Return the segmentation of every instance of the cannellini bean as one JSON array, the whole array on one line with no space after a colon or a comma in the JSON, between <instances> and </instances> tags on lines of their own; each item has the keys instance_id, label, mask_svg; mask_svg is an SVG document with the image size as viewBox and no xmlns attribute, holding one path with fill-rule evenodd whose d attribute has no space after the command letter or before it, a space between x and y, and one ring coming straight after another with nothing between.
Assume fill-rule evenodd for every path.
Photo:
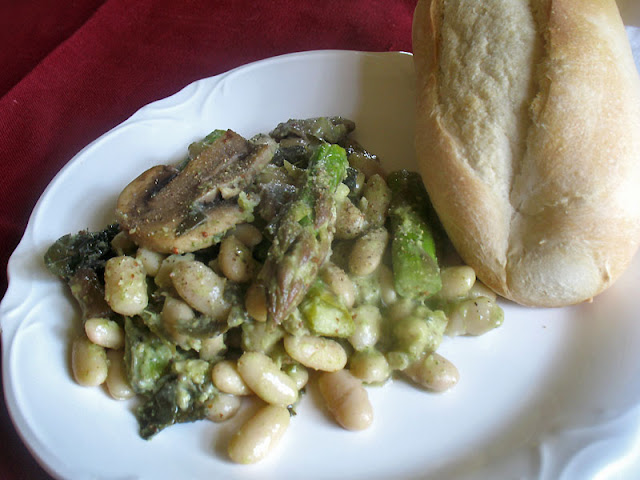
<instances>
[{"instance_id":1,"label":"cannellini bean","mask_svg":"<svg viewBox=\"0 0 640 480\"><path fill-rule=\"evenodd\" d=\"M364 276L373 273L380 264L387 244L389 235L387 231L383 226L372 230L357 239L354 244L349 259L349 270L355 275Z\"/></svg>"},{"instance_id":2,"label":"cannellini bean","mask_svg":"<svg viewBox=\"0 0 640 480\"><path fill-rule=\"evenodd\" d=\"M212 421L218 423L225 421L233 417L238 411L241 405L241 400L238 396L222 393L216 395L205 405L207 418Z\"/></svg>"},{"instance_id":3,"label":"cannellini bean","mask_svg":"<svg viewBox=\"0 0 640 480\"><path fill-rule=\"evenodd\" d=\"M354 321L355 327L353 334L349 337L349 341L356 351L360 351L375 346L380 337L382 328L382 317L378 308L374 305L369 305L365 304L360 306L353 310L352 317Z\"/></svg>"},{"instance_id":4,"label":"cannellini bean","mask_svg":"<svg viewBox=\"0 0 640 480\"><path fill-rule=\"evenodd\" d=\"M225 338L224 334L220 334L213 337L207 338L202 340L200 349L199 354L200 358L204 360L211 361L215 359L225 353L227 349L225 342Z\"/></svg>"},{"instance_id":5,"label":"cannellini bean","mask_svg":"<svg viewBox=\"0 0 640 480\"><path fill-rule=\"evenodd\" d=\"M408 377L417 384L429 390L437 392L443 392L453 387L459 381L459 373L455 365L442 356L436 353L432 353L410 365L402 372Z\"/></svg>"},{"instance_id":6,"label":"cannellini bean","mask_svg":"<svg viewBox=\"0 0 640 480\"><path fill-rule=\"evenodd\" d=\"M116 322L112 320L104 318L91 318L86 321L84 325L85 332L88 338L94 343L103 347L111 349L120 349L124 347L124 332L122 327Z\"/></svg>"},{"instance_id":7,"label":"cannellini bean","mask_svg":"<svg viewBox=\"0 0 640 480\"><path fill-rule=\"evenodd\" d=\"M266 402L274 405L287 406L296 402L298 398L298 391L295 381L284 372L280 370L270 357L265 354L258 352L245 352L240 358L237 363L237 369L244 381L254 393Z\"/></svg>"},{"instance_id":8,"label":"cannellini bean","mask_svg":"<svg viewBox=\"0 0 640 480\"><path fill-rule=\"evenodd\" d=\"M121 231L111 240L111 245L118 256L126 255L135 251L136 245L126 232Z\"/></svg>"},{"instance_id":9,"label":"cannellini bean","mask_svg":"<svg viewBox=\"0 0 640 480\"><path fill-rule=\"evenodd\" d=\"M160 269L161 264L166 257L166 255L153 251L143 247L140 247L136 252L136 257L142 264L147 275L151 277L155 277Z\"/></svg>"},{"instance_id":10,"label":"cannellini bean","mask_svg":"<svg viewBox=\"0 0 640 480\"><path fill-rule=\"evenodd\" d=\"M480 281L476 280L476 281L468 293L468 298L486 297L495 302L497 298L496 293L490 289Z\"/></svg>"},{"instance_id":11,"label":"cannellini bean","mask_svg":"<svg viewBox=\"0 0 640 480\"><path fill-rule=\"evenodd\" d=\"M467 334L472 335L480 335L502 324L504 315L502 310L497 303L489 298L480 296L481 297L472 298L461 301L448 313L449 321L444 334L451 336Z\"/></svg>"},{"instance_id":12,"label":"cannellini bean","mask_svg":"<svg viewBox=\"0 0 640 480\"><path fill-rule=\"evenodd\" d=\"M420 355L425 351L435 351L440 344L448 322L447 318L443 312L439 310L434 311L422 306L418 306L412 314L397 322L392 327L392 334L395 339L395 345L396 349L407 353L412 357L416 357Z\"/></svg>"},{"instance_id":13,"label":"cannellini bean","mask_svg":"<svg viewBox=\"0 0 640 480\"><path fill-rule=\"evenodd\" d=\"M195 256L192 252L187 254L171 255L165 258L162 262L159 269L154 278L154 281L157 286L164 289L173 289L173 284L170 275L175 265L180 262L187 261L191 261L195 260Z\"/></svg>"},{"instance_id":14,"label":"cannellini bean","mask_svg":"<svg viewBox=\"0 0 640 480\"><path fill-rule=\"evenodd\" d=\"M73 342L72 349L72 369L74 377L77 383L83 386L95 386L100 385L105 382L108 374L108 362L106 352L104 348L91 342L89 339L83 336L78 338Z\"/></svg>"},{"instance_id":15,"label":"cannellini bean","mask_svg":"<svg viewBox=\"0 0 640 480\"><path fill-rule=\"evenodd\" d=\"M303 366L299 364L295 363L286 366L282 369L295 381L298 391L305 387L308 382L309 378L309 373L307 369Z\"/></svg>"},{"instance_id":16,"label":"cannellini bean","mask_svg":"<svg viewBox=\"0 0 640 480\"><path fill-rule=\"evenodd\" d=\"M347 370L340 370L335 372L323 373L318 380L318 387L328 409L337 422L344 428L348 430L362 430L370 426L373 420L373 410L361 381L355 377Z\"/></svg>"},{"instance_id":17,"label":"cannellini bean","mask_svg":"<svg viewBox=\"0 0 640 480\"><path fill-rule=\"evenodd\" d=\"M135 394L128 380L124 358L122 351L108 350L107 352L107 356L109 364L108 369L108 374L106 380L106 385L110 395L115 399L122 400L132 398Z\"/></svg>"},{"instance_id":18,"label":"cannellini bean","mask_svg":"<svg viewBox=\"0 0 640 480\"><path fill-rule=\"evenodd\" d=\"M120 256L111 258L106 262L104 275L105 281L105 299L114 312L127 316L132 316L141 313L146 307L148 303L146 276L141 262L130 256Z\"/></svg>"},{"instance_id":19,"label":"cannellini bean","mask_svg":"<svg viewBox=\"0 0 640 480\"><path fill-rule=\"evenodd\" d=\"M228 448L228 453L231 460L237 463L244 464L256 463L264 458L276 445L284 434L290 422L290 413L286 408L272 405L268 405L261 408L232 436Z\"/></svg>"},{"instance_id":20,"label":"cannellini bean","mask_svg":"<svg viewBox=\"0 0 640 480\"><path fill-rule=\"evenodd\" d=\"M344 198L337 206L337 215L335 227L336 228L335 235L335 239L354 239L361 235L367 226L365 214L356 206L352 202L349 198Z\"/></svg>"},{"instance_id":21,"label":"cannellini bean","mask_svg":"<svg viewBox=\"0 0 640 480\"><path fill-rule=\"evenodd\" d=\"M331 262L327 262L323 267L321 274L321 279L328 285L330 290L340 299L345 307L350 308L354 305L356 293L354 284L344 270Z\"/></svg>"},{"instance_id":22,"label":"cannellini bean","mask_svg":"<svg viewBox=\"0 0 640 480\"><path fill-rule=\"evenodd\" d=\"M218 264L221 271L225 277L232 281L240 283L248 282L254 275L257 265L256 261L252 258L251 250L234 235L231 235L224 238L220 245L220 251L218 257Z\"/></svg>"},{"instance_id":23,"label":"cannellini bean","mask_svg":"<svg viewBox=\"0 0 640 480\"><path fill-rule=\"evenodd\" d=\"M245 295L245 308L250 317L259 322L266 322L268 313L267 308L267 301L264 288L260 284L254 283L248 289Z\"/></svg>"},{"instance_id":24,"label":"cannellini bean","mask_svg":"<svg viewBox=\"0 0 640 480\"><path fill-rule=\"evenodd\" d=\"M386 220L389 207L391 200L391 191L383 177L379 174L375 174L368 179L363 192L363 199L366 199L364 212L366 221L369 228L383 226Z\"/></svg>"},{"instance_id":25,"label":"cannellini bean","mask_svg":"<svg viewBox=\"0 0 640 480\"><path fill-rule=\"evenodd\" d=\"M245 322L242 326L241 346L244 351L253 351L267 354L271 354L278 344L284 335L284 329L272 323L262 322Z\"/></svg>"},{"instance_id":26,"label":"cannellini bean","mask_svg":"<svg viewBox=\"0 0 640 480\"><path fill-rule=\"evenodd\" d=\"M389 306L393 304L397 301L398 297L397 293L395 289L393 273L390 268L383 264L382 263L378 269L378 274L380 289L380 298L385 306Z\"/></svg>"},{"instance_id":27,"label":"cannellini bean","mask_svg":"<svg viewBox=\"0 0 640 480\"><path fill-rule=\"evenodd\" d=\"M240 224L235 227L234 231L234 235L245 245L250 248L253 248L263 241L263 237L261 232L258 228L251 224Z\"/></svg>"},{"instance_id":28,"label":"cannellini bean","mask_svg":"<svg viewBox=\"0 0 640 480\"><path fill-rule=\"evenodd\" d=\"M228 302L224 300L223 294L226 280L216 274L213 270L203 263L198 261L183 261L175 264L170 275L174 286L181 298L193 308L198 311L215 319L222 319L228 312L230 308Z\"/></svg>"},{"instance_id":29,"label":"cannellini bean","mask_svg":"<svg viewBox=\"0 0 640 480\"><path fill-rule=\"evenodd\" d=\"M211 375L213 383L221 392L239 396L245 396L253 393L244 381L238 371L236 363L230 360L225 360L217 363L213 366Z\"/></svg>"},{"instance_id":30,"label":"cannellini bean","mask_svg":"<svg viewBox=\"0 0 640 480\"><path fill-rule=\"evenodd\" d=\"M285 350L294 360L307 367L316 370L331 372L341 370L346 365L347 359L347 355L343 347L337 342L332 339L310 335L298 335L300 336L287 335L284 339L284 346Z\"/></svg>"},{"instance_id":31,"label":"cannellini bean","mask_svg":"<svg viewBox=\"0 0 640 480\"><path fill-rule=\"evenodd\" d=\"M472 267L464 265L456 266L444 268L441 271L442 289L438 292L438 296L444 300L453 300L467 295L475 283L476 277L475 271Z\"/></svg>"},{"instance_id":32,"label":"cannellini bean","mask_svg":"<svg viewBox=\"0 0 640 480\"><path fill-rule=\"evenodd\" d=\"M191 307L185 301L170 296L166 296L161 313L161 318L163 326L175 343L182 344L187 341L187 337L183 334L179 333L178 328L181 324L183 325L195 318L195 313Z\"/></svg>"},{"instance_id":33,"label":"cannellini bean","mask_svg":"<svg viewBox=\"0 0 640 480\"><path fill-rule=\"evenodd\" d=\"M356 377L368 384L380 384L388 380L391 374L391 370L388 362L384 355L379 351L375 349L371 349L354 353L349 360L349 371Z\"/></svg>"}]
</instances>

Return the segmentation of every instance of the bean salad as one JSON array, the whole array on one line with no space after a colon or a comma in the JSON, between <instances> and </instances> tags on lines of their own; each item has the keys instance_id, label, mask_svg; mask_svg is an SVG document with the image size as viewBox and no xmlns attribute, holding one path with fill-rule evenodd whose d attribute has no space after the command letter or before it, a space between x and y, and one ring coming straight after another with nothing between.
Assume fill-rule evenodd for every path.
<instances>
[{"instance_id":1,"label":"bean salad","mask_svg":"<svg viewBox=\"0 0 640 480\"><path fill-rule=\"evenodd\" d=\"M286 431L309 382L315 382L326 407L339 426L352 431L369 428L375 414L366 389L379 388L393 378L406 380L417 388L433 392L447 391L459 381L459 371L437 351L445 336L480 335L502 324L504 315L494 293L477 281L474 270L460 261L444 234L418 173L402 170L386 173L379 159L353 139L354 122L340 117L322 117L282 122L272 132L246 139L232 130L216 130L190 146L179 164L153 166L124 188L115 206L114 223L97 232L84 231L63 236L45 254L47 269L67 283L82 312L82 326L72 343L71 371L78 384L90 387L105 384L109 395L118 400L135 398L140 435L147 440L173 424L207 419L220 423L234 416L250 396L261 406L230 439L228 457L236 463L254 463L264 458Z\"/></svg>"}]
</instances>

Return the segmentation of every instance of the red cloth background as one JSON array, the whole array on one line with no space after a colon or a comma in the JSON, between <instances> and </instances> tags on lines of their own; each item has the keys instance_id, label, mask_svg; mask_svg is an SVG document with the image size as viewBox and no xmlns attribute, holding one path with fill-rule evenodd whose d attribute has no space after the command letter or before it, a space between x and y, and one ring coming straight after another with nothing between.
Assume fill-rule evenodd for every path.
<instances>
[{"instance_id":1,"label":"red cloth background","mask_svg":"<svg viewBox=\"0 0 640 480\"><path fill-rule=\"evenodd\" d=\"M128 117L145 104L170 95L195 80L217 74L246 63L284 53L321 49L344 49L374 51L411 50L411 22L416 0L272 0L261 2L240 0L0 0L0 158L2 162L0 181L0 268L5 272L9 256L21 238L31 211L42 191L64 164L85 145ZM37 464L19 440L3 403L0 407L0 480L51 478ZM4 295L7 280L4 274L0 276L0 295Z\"/></svg>"}]
</instances>

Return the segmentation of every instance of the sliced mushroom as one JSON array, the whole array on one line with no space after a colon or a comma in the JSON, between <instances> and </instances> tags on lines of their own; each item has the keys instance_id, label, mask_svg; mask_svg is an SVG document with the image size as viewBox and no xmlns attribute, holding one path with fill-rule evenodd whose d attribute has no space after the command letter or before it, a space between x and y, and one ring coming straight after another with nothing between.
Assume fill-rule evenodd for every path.
<instances>
[{"instance_id":1,"label":"sliced mushroom","mask_svg":"<svg viewBox=\"0 0 640 480\"><path fill-rule=\"evenodd\" d=\"M253 180L259 171L270 162L276 149L275 141L266 136L261 136L249 141L229 129L225 134L205 148L180 171L176 167L163 165L153 167L143 173L126 187L118 198L116 213L121 226L138 245L162 253L179 253L195 251L217 242L226 231L238 223L246 221L251 216L253 201L239 202L237 197Z\"/></svg>"}]
</instances>

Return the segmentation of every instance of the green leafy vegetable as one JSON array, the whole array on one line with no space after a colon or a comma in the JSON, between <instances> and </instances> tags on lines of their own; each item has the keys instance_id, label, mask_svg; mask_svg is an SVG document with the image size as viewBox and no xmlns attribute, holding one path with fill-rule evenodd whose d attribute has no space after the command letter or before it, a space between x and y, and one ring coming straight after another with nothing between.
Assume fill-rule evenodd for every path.
<instances>
[{"instance_id":1,"label":"green leafy vegetable","mask_svg":"<svg viewBox=\"0 0 640 480\"><path fill-rule=\"evenodd\" d=\"M44 258L45 264L49 271L67 281L80 269L87 269L98 270L103 269L107 260L116 255L111 245L112 240L120 230L117 224L109 225L104 231L94 232L82 231L74 235L68 234L58 239L46 252Z\"/></svg>"}]
</instances>

